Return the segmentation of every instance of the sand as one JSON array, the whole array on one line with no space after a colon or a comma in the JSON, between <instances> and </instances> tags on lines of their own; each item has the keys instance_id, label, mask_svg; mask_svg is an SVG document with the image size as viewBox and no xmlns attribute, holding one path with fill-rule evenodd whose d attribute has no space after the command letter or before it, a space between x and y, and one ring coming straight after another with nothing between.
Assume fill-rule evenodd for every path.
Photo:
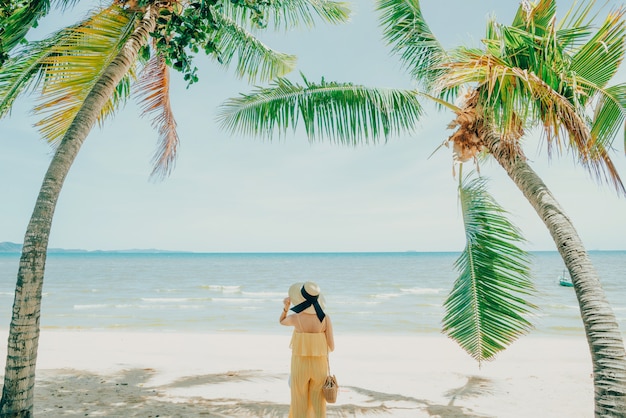
<instances>
[{"instance_id":1,"label":"sand","mask_svg":"<svg viewBox=\"0 0 626 418\"><path fill-rule=\"evenodd\" d=\"M40 342L34 414L39 417L287 417L289 401L289 330L275 335L150 333L42 330ZM494 361L483 364L481 368L452 341L443 336L425 336L345 335L337 334L336 339L337 350L331 354L331 367L341 386L336 404L329 405L328 417L516 417L593 417L593 386L590 357L584 337L541 338L530 335L518 341ZM3 342L0 351L3 374L7 333L5 329L0 334Z\"/></svg>"}]
</instances>

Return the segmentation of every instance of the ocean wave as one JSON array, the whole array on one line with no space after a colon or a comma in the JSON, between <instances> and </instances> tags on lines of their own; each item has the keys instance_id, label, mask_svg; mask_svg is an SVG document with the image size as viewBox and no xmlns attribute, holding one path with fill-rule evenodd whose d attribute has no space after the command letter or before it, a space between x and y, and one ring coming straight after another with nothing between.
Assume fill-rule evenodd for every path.
<instances>
[{"instance_id":1,"label":"ocean wave","mask_svg":"<svg viewBox=\"0 0 626 418\"><path fill-rule=\"evenodd\" d=\"M232 303L249 303L253 302L254 303L258 303L259 301L258 299L246 298L214 298L211 300L215 302Z\"/></svg>"},{"instance_id":2,"label":"ocean wave","mask_svg":"<svg viewBox=\"0 0 626 418\"><path fill-rule=\"evenodd\" d=\"M410 294L418 295L429 294L438 294L446 290L439 288L402 288L400 289L403 293Z\"/></svg>"},{"instance_id":3,"label":"ocean wave","mask_svg":"<svg viewBox=\"0 0 626 418\"><path fill-rule=\"evenodd\" d=\"M399 292L382 293L371 295L369 296L372 298L388 299L393 298L410 295L437 295L446 290L439 288L401 288Z\"/></svg>"},{"instance_id":4,"label":"ocean wave","mask_svg":"<svg viewBox=\"0 0 626 418\"><path fill-rule=\"evenodd\" d=\"M73 309L78 310L84 310L101 309L110 308L111 306L107 304L82 304L80 305L73 305Z\"/></svg>"},{"instance_id":5,"label":"ocean wave","mask_svg":"<svg viewBox=\"0 0 626 418\"><path fill-rule=\"evenodd\" d=\"M382 293L378 294L370 295L371 298L380 299L388 299L395 298L403 295L401 294L403 293Z\"/></svg>"},{"instance_id":6,"label":"ocean wave","mask_svg":"<svg viewBox=\"0 0 626 418\"><path fill-rule=\"evenodd\" d=\"M177 309L199 309L206 308L208 304L200 304L197 302L207 301L208 303L212 299L199 299L178 299L175 301L165 299L159 300L148 300L149 303L139 303L135 304L131 303L119 304L77 304L73 305L73 310L100 310L107 309L119 312L130 309L168 310ZM195 302L193 303L185 303L187 302Z\"/></svg>"},{"instance_id":7,"label":"ocean wave","mask_svg":"<svg viewBox=\"0 0 626 418\"><path fill-rule=\"evenodd\" d=\"M185 310L203 309L207 307L207 305L186 304L176 305L156 305L150 304L152 305L136 305L136 308L140 309L153 310L182 310L187 309Z\"/></svg>"},{"instance_id":8,"label":"ocean wave","mask_svg":"<svg viewBox=\"0 0 626 418\"><path fill-rule=\"evenodd\" d=\"M549 309L562 310L578 310L580 306L576 305L573 305L553 303L554 304L549 304L545 307Z\"/></svg>"},{"instance_id":9,"label":"ocean wave","mask_svg":"<svg viewBox=\"0 0 626 418\"><path fill-rule=\"evenodd\" d=\"M201 285L200 287L203 289L225 293L240 293L241 291L241 286L239 285Z\"/></svg>"},{"instance_id":10,"label":"ocean wave","mask_svg":"<svg viewBox=\"0 0 626 418\"><path fill-rule=\"evenodd\" d=\"M264 298L278 298L278 300L282 300L285 296L285 292L248 292L244 291L240 293L245 296L248 296Z\"/></svg>"},{"instance_id":11,"label":"ocean wave","mask_svg":"<svg viewBox=\"0 0 626 418\"><path fill-rule=\"evenodd\" d=\"M427 303L415 304L415 307L420 308L433 308L437 309L439 308L443 308L443 302L439 303Z\"/></svg>"},{"instance_id":12,"label":"ocean wave","mask_svg":"<svg viewBox=\"0 0 626 418\"><path fill-rule=\"evenodd\" d=\"M555 332L557 334L567 334L565 335L577 334L584 330L582 325L580 326L550 326L546 327L547 330L551 330Z\"/></svg>"},{"instance_id":13,"label":"ocean wave","mask_svg":"<svg viewBox=\"0 0 626 418\"><path fill-rule=\"evenodd\" d=\"M180 303L189 301L194 300L199 300L196 298L157 298L147 297L143 297L139 299L144 302L155 303Z\"/></svg>"},{"instance_id":14,"label":"ocean wave","mask_svg":"<svg viewBox=\"0 0 626 418\"><path fill-rule=\"evenodd\" d=\"M354 299L350 300L339 300L331 304L336 305L380 305L382 302L379 300L373 300L357 299ZM328 300L327 303L328 305Z\"/></svg>"},{"instance_id":15,"label":"ocean wave","mask_svg":"<svg viewBox=\"0 0 626 418\"><path fill-rule=\"evenodd\" d=\"M174 288L167 288L163 289L156 289L155 291L158 293L175 293L180 291L180 289Z\"/></svg>"},{"instance_id":16,"label":"ocean wave","mask_svg":"<svg viewBox=\"0 0 626 418\"><path fill-rule=\"evenodd\" d=\"M209 302L213 300L213 298L207 297L197 298L199 297L193 297L171 298L163 298L145 297L143 298L139 298L142 302L151 303L180 303L195 302L193 303L202 302Z\"/></svg>"},{"instance_id":17,"label":"ocean wave","mask_svg":"<svg viewBox=\"0 0 626 418\"><path fill-rule=\"evenodd\" d=\"M102 291L101 289L93 288L87 288L89 289L84 289L80 290L80 293L101 293Z\"/></svg>"}]
</instances>

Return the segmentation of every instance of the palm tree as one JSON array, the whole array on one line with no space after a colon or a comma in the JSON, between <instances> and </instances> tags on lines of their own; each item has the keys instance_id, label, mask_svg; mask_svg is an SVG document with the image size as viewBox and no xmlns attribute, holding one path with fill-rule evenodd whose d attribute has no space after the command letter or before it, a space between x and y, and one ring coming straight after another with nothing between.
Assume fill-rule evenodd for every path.
<instances>
[{"instance_id":1,"label":"palm tree","mask_svg":"<svg viewBox=\"0 0 626 418\"><path fill-rule=\"evenodd\" d=\"M347 20L350 11L344 3L329 1L291 0L273 4L265 1L206 1L112 1L110 5L97 10L83 22L60 31L47 39L26 45L6 61L0 72L0 115L6 115L15 99L23 92L39 91L41 104L35 108L35 113L43 116L37 124L45 138L57 146L43 182L25 235L18 273L8 344L3 392L0 402L0 417L32 417L42 289L49 234L55 208L64 180L84 141L95 123L104 121L129 95L131 87L136 87L145 114L153 116L153 125L159 133L159 145L155 154L153 176L159 178L167 175L173 167L178 141L175 122L169 101L169 66L181 71L190 84L199 81L191 54L203 51L223 65L235 63L237 76L266 81L292 70L295 57L274 51L260 42L244 28L249 27L264 28L270 21L277 27L292 27L302 22L310 26L317 16L330 23L339 23ZM139 67L143 70L137 82L133 83Z\"/></svg>"},{"instance_id":2,"label":"palm tree","mask_svg":"<svg viewBox=\"0 0 626 418\"><path fill-rule=\"evenodd\" d=\"M626 356L622 335L589 256L571 221L547 187L530 166L523 152L522 143L526 131L536 127L544 132L549 157L565 150L575 153L579 163L597 179L612 184L621 195L626 191L609 155L613 141L626 119L626 84L609 85L624 56L625 29L622 8L613 11L596 27L592 13L595 2L570 9L562 21L556 22L556 0L540 0L536 3L522 2L511 25L489 21L482 48L459 47L448 51L443 48L424 19L418 0L378 0L377 5L385 39L420 87L414 94L433 100L444 109L451 109L456 116L449 127L457 130L444 142L452 147L456 163L476 161L479 154L488 154L498 162L521 191L547 227L572 277L592 358L594 374L595 412L597 416L626 416ZM420 116L413 106L388 108L366 100L384 91L346 83L294 84L278 79L269 86L226 102L221 115L222 125L234 132L269 135L278 128L283 135L290 123L295 128L299 116L303 121L310 139L320 131L335 142L351 144L369 142L380 133L381 120L394 118L402 129L414 126ZM460 99L460 107L453 104L455 99Z\"/></svg>"}]
</instances>

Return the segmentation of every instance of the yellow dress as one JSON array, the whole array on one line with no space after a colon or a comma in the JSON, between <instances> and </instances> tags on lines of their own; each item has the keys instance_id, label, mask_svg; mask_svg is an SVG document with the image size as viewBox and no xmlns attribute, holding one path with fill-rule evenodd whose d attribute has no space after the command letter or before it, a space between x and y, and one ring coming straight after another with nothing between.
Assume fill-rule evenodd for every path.
<instances>
[{"instance_id":1,"label":"yellow dress","mask_svg":"<svg viewBox=\"0 0 626 418\"><path fill-rule=\"evenodd\" d=\"M291 402L289 418L321 418L326 417L326 402L322 393L322 388L328 373L328 347L325 333L305 333L294 331L290 346L292 350L291 371Z\"/></svg>"}]
</instances>

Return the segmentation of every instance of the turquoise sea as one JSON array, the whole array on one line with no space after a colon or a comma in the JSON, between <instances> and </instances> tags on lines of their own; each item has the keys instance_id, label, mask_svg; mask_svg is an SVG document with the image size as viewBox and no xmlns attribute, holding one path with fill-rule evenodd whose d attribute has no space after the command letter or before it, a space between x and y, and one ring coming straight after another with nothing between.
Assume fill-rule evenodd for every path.
<instances>
[{"instance_id":1,"label":"turquoise sea","mask_svg":"<svg viewBox=\"0 0 626 418\"><path fill-rule=\"evenodd\" d=\"M51 253L48 257L42 309L41 326L45 329L67 329L136 331L269 333L280 332L277 321L289 284L312 279L320 284L337 332L347 333L406 334L440 333L444 301L457 275L453 265L458 253L283 253L251 254L153 253L95 253ZM563 264L557 252L532 252L534 274L538 295L533 301L541 308L534 320L536 328L532 333L539 335L560 335L583 334L574 289L558 286L558 276L563 270ZM599 251L590 253L623 332L626 328L626 251ZM19 255L14 253L0 253L0 329L9 327Z\"/></svg>"}]
</instances>

